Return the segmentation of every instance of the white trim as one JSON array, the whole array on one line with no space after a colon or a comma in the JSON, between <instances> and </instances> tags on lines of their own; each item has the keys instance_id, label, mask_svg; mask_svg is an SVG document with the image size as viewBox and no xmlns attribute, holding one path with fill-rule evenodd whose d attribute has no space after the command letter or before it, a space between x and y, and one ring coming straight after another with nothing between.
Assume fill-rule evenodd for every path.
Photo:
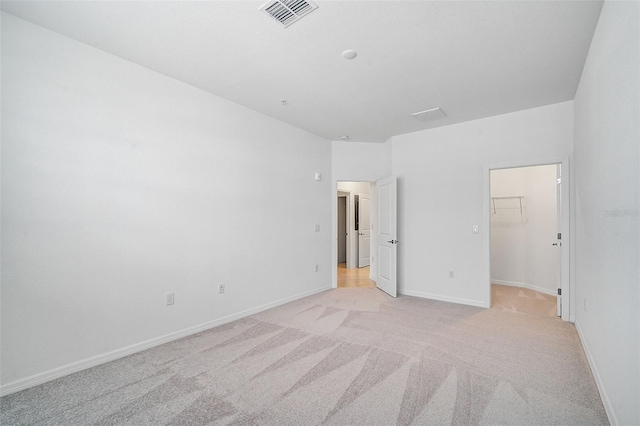
<instances>
[{"instance_id":1,"label":"white trim","mask_svg":"<svg viewBox=\"0 0 640 426\"><path fill-rule=\"evenodd\" d=\"M492 284L496 284L509 286L525 288L549 295L555 296L557 295L557 291L552 290L525 283L500 280L491 279Z\"/></svg>"},{"instance_id":2,"label":"white trim","mask_svg":"<svg viewBox=\"0 0 640 426\"><path fill-rule=\"evenodd\" d=\"M488 308L483 301L471 300L439 295L417 291L403 289L399 287L398 293L402 295L410 296L440 301L453 303L486 308Z\"/></svg>"},{"instance_id":3,"label":"white trim","mask_svg":"<svg viewBox=\"0 0 640 426\"><path fill-rule=\"evenodd\" d=\"M352 236L351 221L350 223L354 208L351 201L352 197L352 190L338 187L336 189L336 206L334 214L336 218L336 231L332 234L336 236L336 256L333 256L333 261L334 269L337 269L337 199L341 193L347 194L346 197L346 227L347 231L346 242L346 268L349 269L354 268L354 261L351 254ZM338 186L341 182L337 182Z\"/></svg>"},{"instance_id":4,"label":"white trim","mask_svg":"<svg viewBox=\"0 0 640 426\"><path fill-rule=\"evenodd\" d=\"M337 239L337 224L338 220L337 215L337 202L338 198L343 197L346 199L345 206L345 226L346 230L345 243L346 247L345 248L345 258L346 267L349 268L351 255L350 247L351 245L350 239L351 237L351 233L349 228L350 208L351 191L338 188L337 190L336 203L336 232L332 234L336 235L336 255L332 263L337 268L337 245L338 247ZM345 194L347 195L340 195Z\"/></svg>"},{"instance_id":5,"label":"white trim","mask_svg":"<svg viewBox=\"0 0 640 426\"><path fill-rule=\"evenodd\" d=\"M583 348L590 367L599 392L602 400L603 405L609 421L610 425L619 425L614 410L603 383L600 375L596 367L596 364L579 325L579 323L575 322L575 326Z\"/></svg>"},{"instance_id":6,"label":"white trim","mask_svg":"<svg viewBox=\"0 0 640 426\"><path fill-rule=\"evenodd\" d=\"M327 285L292 296L287 297L214 320L141 342L136 344L98 355L41 373L11 382L0 386L0 397L13 393L45 383L83 370L90 368L160 345L221 325L291 302L315 294L331 289L331 285Z\"/></svg>"}]
</instances>

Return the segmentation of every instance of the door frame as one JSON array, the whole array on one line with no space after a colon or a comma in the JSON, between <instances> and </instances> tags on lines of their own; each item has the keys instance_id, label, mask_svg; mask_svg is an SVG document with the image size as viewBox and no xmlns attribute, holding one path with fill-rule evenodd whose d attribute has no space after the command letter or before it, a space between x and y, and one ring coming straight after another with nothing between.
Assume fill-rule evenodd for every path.
<instances>
[{"instance_id":1,"label":"door frame","mask_svg":"<svg viewBox=\"0 0 640 426\"><path fill-rule=\"evenodd\" d=\"M374 194L371 186L378 180L354 179L341 179L337 180L332 180L331 216L331 227L332 231L331 246L331 288L337 288L337 200L339 192L348 193L353 192L342 188L338 189L340 183L347 182L355 182L368 183L370 186L370 209L377 208L377 195ZM377 265L372 260L370 271L370 279L377 283ZM353 209L349 196L347 199L347 211L348 219L351 217ZM347 248L347 266L349 265L350 255L350 245L351 231L347 237L348 250Z\"/></svg>"},{"instance_id":2,"label":"door frame","mask_svg":"<svg viewBox=\"0 0 640 426\"><path fill-rule=\"evenodd\" d=\"M560 247L560 262L561 278L560 287L562 291L562 320L571 322L575 321L574 312L574 275L571 269L574 247L572 235L573 223L571 219L571 203L573 192L569 158L560 158L537 161L515 162L488 165L484 165L484 227L486 231L483 238L485 255L485 287L487 304L486 308L491 308L491 225L490 202L491 197L490 176L491 170L507 169L560 164L562 172L561 205L561 215L562 219L561 228L563 243Z\"/></svg>"},{"instance_id":3,"label":"door frame","mask_svg":"<svg viewBox=\"0 0 640 426\"><path fill-rule=\"evenodd\" d=\"M351 190L347 190L343 189L338 190L336 186L336 208L334 212L336 221L336 231L334 234L336 237L336 255L334 259L335 265L333 265L337 267L337 200L341 195L339 194L346 194L346 227L347 231L346 240L346 264L348 269L350 264L351 258L350 248L351 242L351 234L349 226L349 220L351 213Z\"/></svg>"}]
</instances>

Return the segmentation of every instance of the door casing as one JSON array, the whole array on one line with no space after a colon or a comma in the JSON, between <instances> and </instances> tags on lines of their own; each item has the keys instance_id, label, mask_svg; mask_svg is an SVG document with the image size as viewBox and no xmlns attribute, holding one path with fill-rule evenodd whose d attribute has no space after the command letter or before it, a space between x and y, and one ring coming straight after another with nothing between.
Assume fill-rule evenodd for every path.
<instances>
[{"instance_id":1,"label":"door casing","mask_svg":"<svg viewBox=\"0 0 640 426\"><path fill-rule=\"evenodd\" d=\"M575 248L572 237L573 223L570 216L573 193L569 158L527 162L516 162L488 165L484 166L484 228L483 237L485 257L485 275L484 279L487 303L484 307L491 308L491 237L490 233L491 225L490 202L491 197L490 178L491 170L560 164L562 169L561 208L561 220L562 244L559 248L560 252L560 288L562 292L562 320L574 322L574 289L572 265L571 258Z\"/></svg>"}]
</instances>

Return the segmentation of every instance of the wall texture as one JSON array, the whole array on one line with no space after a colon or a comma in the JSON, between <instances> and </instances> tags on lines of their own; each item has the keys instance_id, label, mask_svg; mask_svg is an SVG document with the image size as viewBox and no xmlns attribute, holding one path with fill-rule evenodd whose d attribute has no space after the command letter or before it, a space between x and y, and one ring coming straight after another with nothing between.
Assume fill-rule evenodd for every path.
<instances>
[{"instance_id":1,"label":"wall texture","mask_svg":"<svg viewBox=\"0 0 640 426\"><path fill-rule=\"evenodd\" d=\"M331 286L331 210L328 202L331 192L331 142L3 13L2 18L2 361L1 380L5 391L80 368L260 309ZM165 306L165 294L175 292L175 306ZM218 295L217 283L226 283L226 293ZM314 181L315 171L324 174L323 181Z\"/></svg>"},{"instance_id":2,"label":"wall texture","mask_svg":"<svg viewBox=\"0 0 640 426\"><path fill-rule=\"evenodd\" d=\"M394 137L392 141L392 169L398 180L398 254L399 288L402 293L480 306L489 306L487 251L483 236L490 230L482 228L489 211L485 209L485 167L494 165L537 164L571 157L573 141L573 101ZM480 224L480 234L472 234L473 224ZM455 279L448 278L448 270L455 270Z\"/></svg>"},{"instance_id":3,"label":"wall texture","mask_svg":"<svg viewBox=\"0 0 640 426\"><path fill-rule=\"evenodd\" d=\"M640 131L639 127L640 107L640 49L639 2L606 1L593 39L575 99L576 257L576 323L596 377L608 413L613 424L640 424L640 199Z\"/></svg>"}]
</instances>

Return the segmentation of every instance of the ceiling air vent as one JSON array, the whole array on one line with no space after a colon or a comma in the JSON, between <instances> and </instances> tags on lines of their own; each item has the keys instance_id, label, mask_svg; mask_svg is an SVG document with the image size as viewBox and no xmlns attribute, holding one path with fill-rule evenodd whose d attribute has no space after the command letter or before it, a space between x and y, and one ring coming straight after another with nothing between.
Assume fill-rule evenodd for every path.
<instances>
[{"instance_id":1,"label":"ceiling air vent","mask_svg":"<svg viewBox=\"0 0 640 426\"><path fill-rule=\"evenodd\" d=\"M418 120L424 122L438 119L443 118L447 116L441 108L437 107L438 108L434 108L419 112L413 113L412 116Z\"/></svg>"},{"instance_id":2,"label":"ceiling air vent","mask_svg":"<svg viewBox=\"0 0 640 426\"><path fill-rule=\"evenodd\" d=\"M284 27L287 27L318 7L315 3L309 0L273 0L275 1L270 1L259 8L270 16Z\"/></svg>"}]
</instances>

